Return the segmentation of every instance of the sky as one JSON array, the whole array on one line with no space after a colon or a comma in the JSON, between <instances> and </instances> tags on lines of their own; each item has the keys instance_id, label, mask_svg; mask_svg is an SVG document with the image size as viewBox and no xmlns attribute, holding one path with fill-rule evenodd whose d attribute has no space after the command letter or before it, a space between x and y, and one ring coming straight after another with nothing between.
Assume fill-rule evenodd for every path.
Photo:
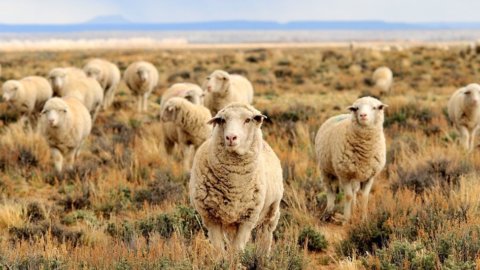
<instances>
[{"instance_id":1,"label":"sky","mask_svg":"<svg viewBox=\"0 0 480 270\"><path fill-rule=\"evenodd\" d=\"M189 22L231 20L263 20L283 22L303 20L380 20L392 22L479 22L480 0L327 0L160 0L0 0L0 23L21 24L55 24L78 23L84 22L98 16L113 15L120 15L130 21L150 23L161 22Z\"/></svg>"}]
</instances>

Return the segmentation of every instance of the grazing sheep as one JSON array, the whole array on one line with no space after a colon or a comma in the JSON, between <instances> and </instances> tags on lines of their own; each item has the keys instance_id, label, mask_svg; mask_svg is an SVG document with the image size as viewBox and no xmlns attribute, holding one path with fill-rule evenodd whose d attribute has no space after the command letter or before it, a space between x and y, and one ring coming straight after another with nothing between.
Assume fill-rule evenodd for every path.
<instances>
[{"instance_id":1,"label":"grazing sheep","mask_svg":"<svg viewBox=\"0 0 480 270\"><path fill-rule=\"evenodd\" d=\"M50 147L55 169L58 172L62 172L64 156L66 159L67 169L72 169L76 157L77 157L82 143L89 134L92 126L92 121L89 113L86 107L77 98L68 96L61 98L55 97L50 99L46 102L42 112L43 115L41 125L43 133Z\"/></svg>"},{"instance_id":2,"label":"grazing sheep","mask_svg":"<svg viewBox=\"0 0 480 270\"><path fill-rule=\"evenodd\" d=\"M36 125L36 121L45 103L53 95L52 89L47 80L42 77L34 76L30 76L19 80L9 80L4 83L2 87L3 96L3 100L7 102L16 110L20 113L28 117L28 119L32 127Z\"/></svg>"},{"instance_id":3,"label":"grazing sheep","mask_svg":"<svg viewBox=\"0 0 480 270\"><path fill-rule=\"evenodd\" d=\"M213 124L213 132L211 137L200 146L194 158L189 187L189 192L191 201L201 217L205 226L208 230L208 236L214 247L221 251L225 249L224 237L227 236L230 247L238 251L243 250L250 237L252 230L257 227L257 241L260 253L264 255L269 253L272 240L272 234L277 225L280 214L280 204L283 194L282 168L278 158L272 149L262 137L261 125L265 116L248 104L232 103L220 111L208 122Z\"/></svg>"},{"instance_id":4,"label":"grazing sheep","mask_svg":"<svg viewBox=\"0 0 480 270\"><path fill-rule=\"evenodd\" d=\"M173 97L180 97L190 101L191 103L196 104L203 104L203 91L198 85L190 83L176 83L169 88L163 93L160 106L160 112L163 110L167 101ZM171 154L174 146L179 143L178 133L177 129L177 125L173 122L162 122L162 127L164 138L164 145L166 150L168 154Z\"/></svg>"},{"instance_id":5,"label":"grazing sheep","mask_svg":"<svg viewBox=\"0 0 480 270\"><path fill-rule=\"evenodd\" d=\"M113 102L116 91L120 82L121 76L120 71L116 65L108 61L101 59L96 58L91 60L85 65L83 69L87 76L96 79L100 84L104 91L104 96L103 109L107 109Z\"/></svg>"},{"instance_id":6,"label":"grazing sheep","mask_svg":"<svg viewBox=\"0 0 480 270\"><path fill-rule=\"evenodd\" d=\"M205 106L210 109L213 115L230 103L234 102L238 102L251 104L253 100L253 87L249 80L240 75L230 74L222 70L216 70L209 76L207 78L203 85L204 89L206 92L204 102Z\"/></svg>"},{"instance_id":7,"label":"grazing sheep","mask_svg":"<svg viewBox=\"0 0 480 270\"><path fill-rule=\"evenodd\" d=\"M363 203L363 218L367 219L368 197L376 175L383 169L386 161L386 145L383 131L384 109L387 105L372 97L363 97L354 102L349 108L352 114L343 114L331 118L322 124L315 138L315 147L322 179L327 191L327 212L331 212L334 207L337 187L341 187L345 193L344 210L344 223L350 219L352 201L355 206L356 194L362 185Z\"/></svg>"},{"instance_id":8,"label":"grazing sheep","mask_svg":"<svg viewBox=\"0 0 480 270\"><path fill-rule=\"evenodd\" d=\"M377 88L380 92L380 94L386 94L390 92L393 80L393 74L390 68L386 67L380 67L375 70L373 74L372 79L375 84L375 88Z\"/></svg>"},{"instance_id":9,"label":"grazing sheep","mask_svg":"<svg viewBox=\"0 0 480 270\"><path fill-rule=\"evenodd\" d=\"M177 141L182 150L183 154L184 166L186 170L190 170L192 158L195 150L209 137L210 137L212 128L207 123L212 117L210 111L202 105L196 105L185 99L180 97L171 97L164 105L161 114L161 118L164 123L169 123L173 124L174 132L176 133Z\"/></svg>"},{"instance_id":10,"label":"grazing sheep","mask_svg":"<svg viewBox=\"0 0 480 270\"><path fill-rule=\"evenodd\" d=\"M474 142L477 131L480 129L480 84L473 83L459 89L455 92L453 94L449 100L448 105L448 114L450 119L455 127L461 134L462 143L467 151L471 151L476 147Z\"/></svg>"},{"instance_id":11,"label":"grazing sheep","mask_svg":"<svg viewBox=\"0 0 480 270\"><path fill-rule=\"evenodd\" d=\"M150 63L143 61L137 61L128 66L124 74L124 79L128 87L137 98L138 102L138 112L147 111L148 102L148 98L153 90L158 85L159 75L157 69Z\"/></svg>"},{"instance_id":12,"label":"grazing sheep","mask_svg":"<svg viewBox=\"0 0 480 270\"><path fill-rule=\"evenodd\" d=\"M94 122L99 111L104 98L103 94L103 90L99 83L93 78L88 78L82 70L75 68L54 68L49 74L50 81L55 94L60 97L71 96L75 97L83 103L91 115Z\"/></svg>"}]
</instances>

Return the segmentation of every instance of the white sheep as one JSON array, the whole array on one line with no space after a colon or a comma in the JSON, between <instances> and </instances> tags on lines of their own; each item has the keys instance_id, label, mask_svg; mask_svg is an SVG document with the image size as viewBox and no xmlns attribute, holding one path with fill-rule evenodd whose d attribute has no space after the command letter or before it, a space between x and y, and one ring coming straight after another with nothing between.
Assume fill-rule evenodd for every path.
<instances>
[{"instance_id":1,"label":"white sheep","mask_svg":"<svg viewBox=\"0 0 480 270\"><path fill-rule=\"evenodd\" d=\"M75 159L78 155L81 146L83 142L90 133L92 125L92 121L89 113L86 107L77 98L68 96L61 98L55 97L50 99L46 102L41 114L43 115L41 125L42 131L50 147L55 169L57 172L61 172L63 168L63 162L65 156L68 170L72 169Z\"/></svg>"},{"instance_id":2,"label":"white sheep","mask_svg":"<svg viewBox=\"0 0 480 270\"><path fill-rule=\"evenodd\" d=\"M393 74L390 68L383 66L384 67L380 67L375 70L372 76L372 79L375 84L375 88L377 88L380 92L380 94L386 94L390 92L392 86L393 78Z\"/></svg>"},{"instance_id":3,"label":"white sheep","mask_svg":"<svg viewBox=\"0 0 480 270\"><path fill-rule=\"evenodd\" d=\"M100 84L93 78L87 77L82 70L75 68L56 68L51 70L48 77L50 81L55 94L60 97L71 96L75 97L83 103L91 115L94 122L103 102L104 95L103 94L103 90Z\"/></svg>"},{"instance_id":4,"label":"white sheep","mask_svg":"<svg viewBox=\"0 0 480 270\"><path fill-rule=\"evenodd\" d=\"M280 204L283 194L282 168L278 158L272 149L262 136L261 126L265 116L248 104L240 103L231 103L208 122L214 124L212 136L200 146L194 158L189 187L189 193L191 201L201 217L205 226L208 230L208 236L214 247L221 251L225 250L224 236L228 238L229 247L238 251L243 250L250 237L252 230L257 227L257 241L260 253L264 255L269 253L272 240L272 234L277 225L280 214Z\"/></svg>"},{"instance_id":5,"label":"white sheep","mask_svg":"<svg viewBox=\"0 0 480 270\"><path fill-rule=\"evenodd\" d=\"M363 184L362 194L363 200L363 219L367 218L368 200L369 194L375 178L384 167L386 160L386 144L383 130L384 114L384 109L387 105L372 97L364 97L355 101L353 105L348 107L351 113L339 115L331 118L322 124L315 138L315 147L322 180L326 188L327 196L327 212L333 211L337 187L342 188L345 195L343 216L345 224L351 218L351 205L356 203L356 194Z\"/></svg>"},{"instance_id":6,"label":"white sheep","mask_svg":"<svg viewBox=\"0 0 480 270\"><path fill-rule=\"evenodd\" d=\"M182 150L185 169L190 171L192 159L194 152L204 141L210 137L212 129L207 123L212 117L210 111L202 105L194 104L184 98L178 97L171 97L164 105L161 114L161 118L164 123L171 123L175 129L177 140L176 142Z\"/></svg>"},{"instance_id":7,"label":"white sheep","mask_svg":"<svg viewBox=\"0 0 480 270\"><path fill-rule=\"evenodd\" d=\"M448 113L449 117L456 129L460 132L463 145L467 151L472 151L475 147L475 137L477 132L480 128L480 84L473 83L466 86L455 91L449 100L448 105Z\"/></svg>"},{"instance_id":8,"label":"white sheep","mask_svg":"<svg viewBox=\"0 0 480 270\"><path fill-rule=\"evenodd\" d=\"M8 80L3 84L2 89L3 94L2 96L3 100L7 102L17 111L27 117L33 127L46 101L53 96L53 90L47 80L42 77L36 76L30 76L19 80Z\"/></svg>"},{"instance_id":9,"label":"white sheep","mask_svg":"<svg viewBox=\"0 0 480 270\"><path fill-rule=\"evenodd\" d=\"M116 91L120 82L121 76L119 68L114 64L106 60L96 58L91 60L85 65L83 69L87 76L95 79L99 82L102 87L104 91L104 96L103 109L107 109L113 102Z\"/></svg>"},{"instance_id":10,"label":"white sheep","mask_svg":"<svg viewBox=\"0 0 480 270\"><path fill-rule=\"evenodd\" d=\"M173 97L180 97L190 101L191 103L196 104L203 104L203 91L198 85L190 83L176 83L167 89L162 95L160 107L160 113L164 109L166 102ZM164 145L166 150L168 154L171 154L173 149L175 145L179 143L178 133L176 124L173 122L162 122L162 127L164 138Z\"/></svg>"},{"instance_id":11,"label":"white sheep","mask_svg":"<svg viewBox=\"0 0 480 270\"><path fill-rule=\"evenodd\" d=\"M159 80L159 75L157 70L153 64L143 61L138 61L129 65L126 70L124 74L124 80L128 87L132 92L134 96L137 96L138 103L137 104L139 112L147 110L148 103L148 98L154 89L157 85Z\"/></svg>"},{"instance_id":12,"label":"white sheep","mask_svg":"<svg viewBox=\"0 0 480 270\"><path fill-rule=\"evenodd\" d=\"M205 93L204 103L206 107L210 109L213 115L230 103L234 102L238 102L251 104L253 100L253 87L250 81L241 75L230 74L222 70L217 70L210 74L207 78L203 85Z\"/></svg>"}]
</instances>

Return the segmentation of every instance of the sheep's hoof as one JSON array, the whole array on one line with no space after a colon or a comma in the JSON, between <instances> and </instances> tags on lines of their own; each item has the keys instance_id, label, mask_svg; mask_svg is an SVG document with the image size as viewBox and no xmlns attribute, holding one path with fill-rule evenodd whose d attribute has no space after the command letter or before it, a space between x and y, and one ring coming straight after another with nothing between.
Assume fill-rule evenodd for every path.
<instances>
[{"instance_id":1,"label":"sheep's hoof","mask_svg":"<svg viewBox=\"0 0 480 270\"><path fill-rule=\"evenodd\" d=\"M344 225L348 223L348 220L344 217L345 216L339 213L336 213L332 218L334 223L340 225Z\"/></svg>"},{"instance_id":2,"label":"sheep's hoof","mask_svg":"<svg viewBox=\"0 0 480 270\"><path fill-rule=\"evenodd\" d=\"M334 211L325 211L322 216L321 219L322 221L327 222L332 222L334 221L334 217L335 213Z\"/></svg>"}]
</instances>

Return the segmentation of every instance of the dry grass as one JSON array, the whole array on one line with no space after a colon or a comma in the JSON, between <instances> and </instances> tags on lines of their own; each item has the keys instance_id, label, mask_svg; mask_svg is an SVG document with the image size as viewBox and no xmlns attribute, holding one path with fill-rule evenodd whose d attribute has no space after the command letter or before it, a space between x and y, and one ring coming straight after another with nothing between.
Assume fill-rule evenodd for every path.
<instances>
[{"instance_id":1,"label":"dry grass","mask_svg":"<svg viewBox=\"0 0 480 270\"><path fill-rule=\"evenodd\" d=\"M256 90L255 106L270 117L263 129L265 137L282 161L286 189L282 206L282 216L277 230L271 259L267 262L255 256L253 244L242 254L219 260L211 249L198 217L189 204L187 193L188 175L183 172L181 163L165 153L156 105L146 114L136 114L134 101L123 83L113 107L101 113L73 171L56 175L51 167L48 148L43 138L14 122L19 118L0 103L0 188L2 195L0 206L0 265L9 268L53 268L82 269L87 268L146 269L234 269L240 264L249 269L343 269L384 268L388 269L445 268L461 265L465 270L478 267L480 248L480 212L479 186L480 150L468 155L455 145L457 135L447 121L444 112L449 95L458 87L476 80L479 71L480 57L459 47L444 51L433 47L414 47L401 51L373 51L363 48L352 54L347 47L333 48L206 49L188 50L99 50L56 52L11 52L1 54L2 80L30 75L45 76L49 69L62 65L82 66L88 57L104 57L117 63L123 71L130 62L141 59L153 62L161 73L160 85L150 99L151 105L160 103L161 92L170 84L182 80L200 83L210 71L219 68L243 73L252 80ZM345 227L322 221L321 217L326 203L325 193L319 180L312 141L321 123L330 116L342 113L357 97L373 91L369 79L374 69L382 65L390 66L395 74L393 93L380 98L388 105L385 127L388 146L388 164L374 185L370 208L370 221L363 224L356 215L350 225ZM308 249L305 241L298 241L301 233L308 228L311 238L327 240L327 245Z\"/></svg>"}]
</instances>

